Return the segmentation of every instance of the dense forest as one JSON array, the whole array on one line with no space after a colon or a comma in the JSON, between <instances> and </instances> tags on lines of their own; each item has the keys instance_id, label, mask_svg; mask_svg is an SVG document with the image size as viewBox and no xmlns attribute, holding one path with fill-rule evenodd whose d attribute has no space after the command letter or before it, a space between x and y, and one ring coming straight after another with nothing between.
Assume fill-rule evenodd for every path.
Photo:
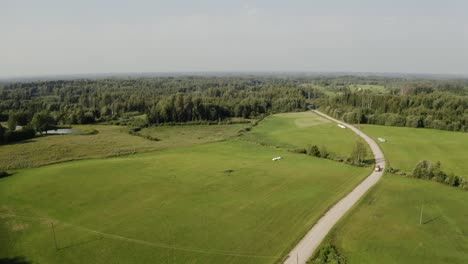
<instances>
[{"instance_id":1,"label":"dense forest","mask_svg":"<svg viewBox=\"0 0 468 264\"><path fill-rule=\"evenodd\" d=\"M341 94L322 101L318 104L325 112L350 123L357 123L420 128L424 127L444 130L459 131L468 131L468 97L464 95L463 90L455 89L453 91L437 90L420 87L414 87L410 89L406 87L396 94L376 94L364 91L360 92L354 92L346 91Z\"/></svg>"},{"instance_id":2,"label":"dense forest","mask_svg":"<svg viewBox=\"0 0 468 264\"><path fill-rule=\"evenodd\" d=\"M219 122L235 117L259 119L267 115L278 112L303 111L309 108L319 108L334 116L351 123L363 123L398 126L423 127L460 131L468 131L468 80L436 80L398 77L332 76L312 76L295 74L297 75L265 76L240 75L236 76L188 76L59 80L37 81L16 81L0 83L0 122L7 122L7 127L0 126L0 139L4 142L11 142L34 136L35 132L41 133L57 125L80 124L99 122L115 122L133 116L146 114L147 118L143 125L152 125L207 121ZM351 89L357 85L378 86L383 89Z\"/></svg>"}]
</instances>

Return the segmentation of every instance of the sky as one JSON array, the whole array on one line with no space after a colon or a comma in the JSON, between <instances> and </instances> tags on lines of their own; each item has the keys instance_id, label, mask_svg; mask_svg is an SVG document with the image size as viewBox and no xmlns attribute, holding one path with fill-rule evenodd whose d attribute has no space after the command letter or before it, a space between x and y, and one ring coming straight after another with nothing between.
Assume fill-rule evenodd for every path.
<instances>
[{"instance_id":1,"label":"sky","mask_svg":"<svg viewBox=\"0 0 468 264\"><path fill-rule=\"evenodd\" d=\"M162 72L249 72L293 71L308 72L352 72L468 74L468 0L311 0L295 1L255 0L249 1L203 0L191 1L173 0L169 1L147 0L75 0L0 0L0 77L37 76L43 75Z\"/></svg>"}]
</instances>

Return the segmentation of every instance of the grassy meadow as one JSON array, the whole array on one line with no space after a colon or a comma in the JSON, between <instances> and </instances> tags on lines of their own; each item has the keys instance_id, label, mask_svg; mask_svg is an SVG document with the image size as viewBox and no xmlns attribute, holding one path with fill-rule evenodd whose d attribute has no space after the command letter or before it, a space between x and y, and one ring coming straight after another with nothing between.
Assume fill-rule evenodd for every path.
<instances>
[{"instance_id":1,"label":"grassy meadow","mask_svg":"<svg viewBox=\"0 0 468 264\"><path fill-rule=\"evenodd\" d=\"M128 129L122 126L102 125L77 125L72 128L82 131L86 131L97 130L96 134L85 135L81 134L57 135L51 135L39 137L26 141L5 145L0 147L0 168L9 169L32 167L73 160L83 159L108 157L132 154L164 149L175 147L182 147L209 142L223 140L235 135L241 128L248 126L245 124L237 124L233 125L191 126L165 126L148 128L140 132L143 134L149 134L161 140L159 141L150 141L138 136L128 134Z\"/></svg>"},{"instance_id":2,"label":"grassy meadow","mask_svg":"<svg viewBox=\"0 0 468 264\"><path fill-rule=\"evenodd\" d=\"M361 125L362 131L375 139L382 149L390 166L410 173L420 160L429 160L433 162L440 161L442 165L442 170L449 173L452 172L461 176L468 176L468 162L466 162L468 157L468 133L444 131L440 130L382 126L366 125ZM386 142L380 142L376 140L379 137L386 139Z\"/></svg>"},{"instance_id":3,"label":"grassy meadow","mask_svg":"<svg viewBox=\"0 0 468 264\"><path fill-rule=\"evenodd\" d=\"M293 153L238 140L233 140L108 159L97 159L69 162L18 171L15 175L0 180L0 220L5 234L0 234L2 257L23 256L34 262L43 263L148 263L157 259L159 263L274 263L281 259L323 213L330 206L349 191L368 174L368 169L353 167L340 163ZM83 228L123 237L131 240L118 239L97 234ZM55 223L58 251L54 245L50 221ZM270 158L283 155L283 160L273 163ZM28 218L14 218L10 214L24 216Z\"/></svg>"},{"instance_id":4,"label":"grassy meadow","mask_svg":"<svg viewBox=\"0 0 468 264\"><path fill-rule=\"evenodd\" d=\"M351 263L466 263L468 256L468 192L433 181L415 179L391 174L386 174L383 178L339 223L328 237L344 257ZM365 125L361 125L362 130L377 141L384 152L386 158L390 165L401 170L411 172L418 161L422 160L441 161L442 170L466 177L468 168L466 161L468 145L468 134L464 133L437 130ZM387 142L378 142L377 137L385 138ZM424 206L422 220L420 225L421 206Z\"/></svg>"},{"instance_id":5,"label":"grassy meadow","mask_svg":"<svg viewBox=\"0 0 468 264\"><path fill-rule=\"evenodd\" d=\"M383 93L388 93L388 92L383 85L378 85L360 84L352 84L354 85L350 85L350 90L354 92L360 89L364 91L370 91L370 92L382 94Z\"/></svg>"},{"instance_id":6,"label":"grassy meadow","mask_svg":"<svg viewBox=\"0 0 468 264\"><path fill-rule=\"evenodd\" d=\"M330 236L340 253L346 257L349 263L461 263L466 263L468 256L468 192L444 185L436 182L420 180L387 174L376 187L369 192L360 202L334 229ZM423 217L420 225L420 214L423 205Z\"/></svg>"},{"instance_id":7,"label":"grassy meadow","mask_svg":"<svg viewBox=\"0 0 468 264\"><path fill-rule=\"evenodd\" d=\"M254 127L251 132L247 133L240 138L266 145L275 146L289 149L302 148L307 148L308 145L326 146L327 150L337 156L346 157L350 155L355 144L359 137L349 129L343 129L338 127L336 123L322 117L312 112L306 112L278 114L268 117L260 123L261 125Z\"/></svg>"}]
</instances>

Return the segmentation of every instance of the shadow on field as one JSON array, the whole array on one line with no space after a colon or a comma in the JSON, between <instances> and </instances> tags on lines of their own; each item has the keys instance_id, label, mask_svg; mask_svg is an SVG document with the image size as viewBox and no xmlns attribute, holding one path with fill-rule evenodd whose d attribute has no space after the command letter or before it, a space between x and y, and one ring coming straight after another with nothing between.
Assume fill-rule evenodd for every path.
<instances>
[{"instance_id":1,"label":"shadow on field","mask_svg":"<svg viewBox=\"0 0 468 264\"><path fill-rule=\"evenodd\" d=\"M435 217L424 222L423 224L427 224L436 220L441 217L440 215L436 217Z\"/></svg>"},{"instance_id":2,"label":"shadow on field","mask_svg":"<svg viewBox=\"0 0 468 264\"><path fill-rule=\"evenodd\" d=\"M22 145L24 144L36 142L36 141L33 137L32 139L28 139L19 141L6 143L5 145Z\"/></svg>"},{"instance_id":3,"label":"shadow on field","mask_svg":"<svg viewBox=\"0 0 468 264\"><path fill-rule=\"evenodd\" d=\"M6 258L0 258L0 264L30 264L32 263L25 258L20 256L16 256L18 257Z\"/></svg>"},{"instance_id":4,"label":"shadow on field","mask_svg":"<svg viewBox=\"0 0 468 264\"><path fill-rule=\"evenodd\" d=\"M12 176L18 172L11 173L2 171L0 171L0 179L3 178L9 177Z\"/></svg>"},{"instance_id":5,"label":"shadow on field","mask_svg":"<svg viewBox=\"0 0 468 264\"><path fill-rule=\"evenodd\" d=\"M104 237L100 237L96 238L80 242L75 243L70 245L58 248L57 250L64 250L75 247L83 245L100 240L104 239L102 238ZM2 264L1 261L0 264Z\"/></svg>"}]
</instances>

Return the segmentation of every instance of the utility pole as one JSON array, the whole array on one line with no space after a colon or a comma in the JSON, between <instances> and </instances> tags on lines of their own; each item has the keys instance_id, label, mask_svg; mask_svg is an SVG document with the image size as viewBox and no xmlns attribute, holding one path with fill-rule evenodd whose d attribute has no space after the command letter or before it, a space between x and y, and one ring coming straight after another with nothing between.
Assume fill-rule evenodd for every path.
<instances>
[{"instance_id":1,"label":"utility pole","mask_svg":"<svg viewBox=\"0 0 468 264\"><path fill-rule=\"evenodd\" d=\"M422 224L423 210L423 204L421 207L420 220L419 224L421 225Z\"/></svg>"},{"instance_id":2,"label":"utility pole","mask_svg":"<svg viewBox=\"0 0 468 264\"><path fill-rule=\"evenodd\" d=\"M51 222L51 225L53 233L54 242L56 250L58 250L58 246L57 244L55 230L53 222Z\"/></svg>"}]
</instances>

